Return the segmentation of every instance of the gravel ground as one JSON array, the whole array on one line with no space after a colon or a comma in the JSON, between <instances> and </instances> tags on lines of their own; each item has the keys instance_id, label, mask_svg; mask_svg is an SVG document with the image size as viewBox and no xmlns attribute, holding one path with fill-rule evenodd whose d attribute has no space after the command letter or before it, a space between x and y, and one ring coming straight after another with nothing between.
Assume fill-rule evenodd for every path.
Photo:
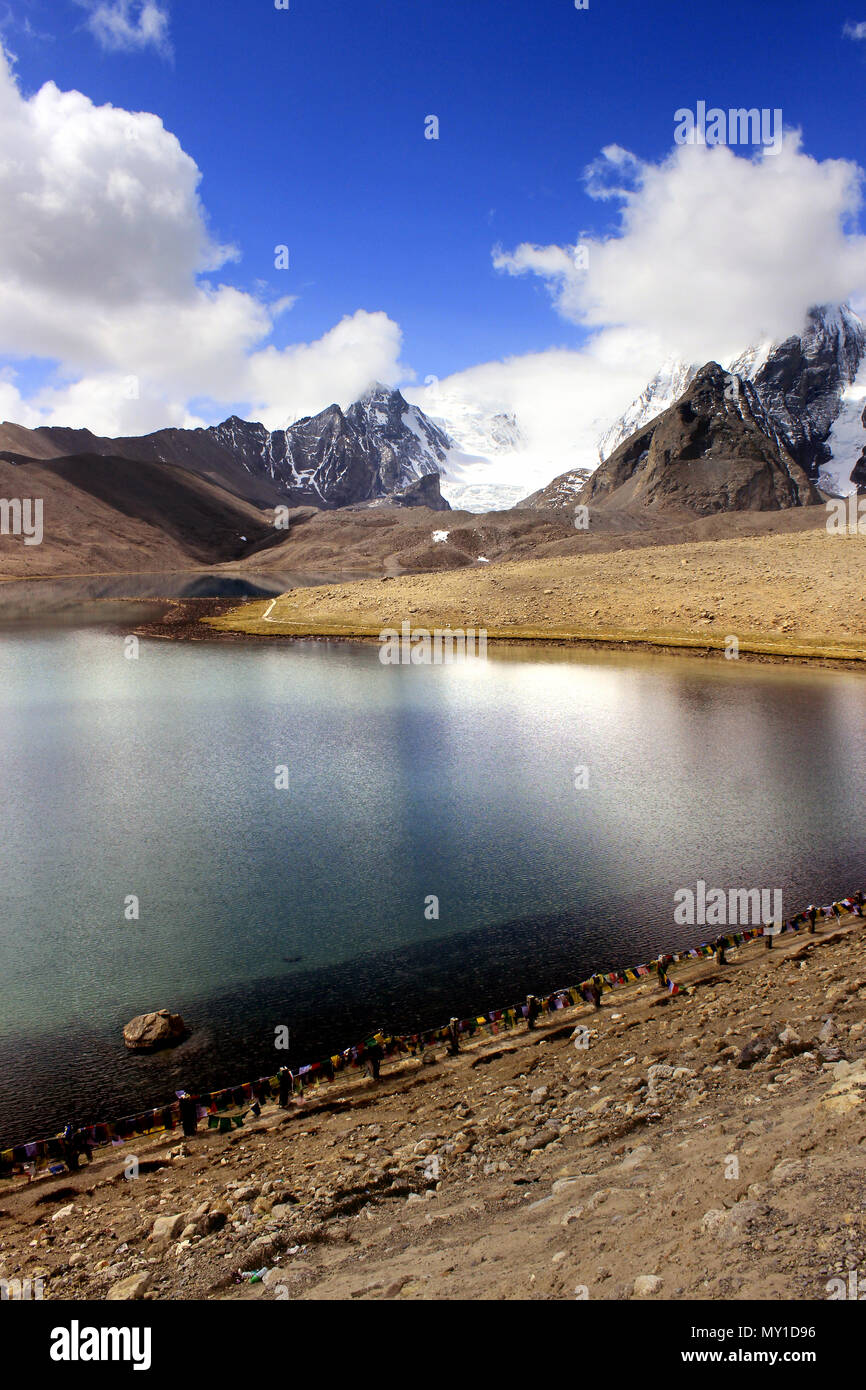
<instances>
[{"instance_id":1,"label":"gravel ground","mask_svg":"<svg viewBox=\"0 0 866 1390\"><path fill-rule=\"evenodd\" d=\"M6 1184L0 1214L0 1277L41 1278L48 1299L552 1299L597 1298L825 1299L829 1280L866 1270L866 977L863 921L854 918L810 936L780 937L772 953L753 942L732 953L727 968L701 961L674 968L691 992L671 998L651 980L607 994L600 1013L582 1007L554 1014L533 1034L523 1027L423 1065L417 1058L385 1063L381 1083L344 1077L283 1112L269 1106L259 1120L232 1134L138 1143L139 1176L126 1180L127 1152L113 1149L73 1177ZM242 1272L268 1271L251 1283Z\"/></svg>"}]
</instances>

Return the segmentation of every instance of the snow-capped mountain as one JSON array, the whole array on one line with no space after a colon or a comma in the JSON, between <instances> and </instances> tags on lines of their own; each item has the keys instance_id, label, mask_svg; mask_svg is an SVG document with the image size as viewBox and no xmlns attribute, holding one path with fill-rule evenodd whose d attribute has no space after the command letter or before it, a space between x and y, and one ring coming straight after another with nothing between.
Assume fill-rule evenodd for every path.
<instances>
[{"instance_id":1,"label":"snow-capped mountain","mask_svg":"<svg viewBox=\"0 0 866 1390\"><path fill-rule=\"evenodd\" d=\"M866 433L861 416L866 405L866 331L859 317L846 306L826 306L811 311L802 332L781 343L763 339L720 364L743 384L749 412L781 450L803 468L808 478L826 490L842 494L856 489L850 475L866 449ZM440 464L442 493L453 506L475 511L513 507L525 500L536 506L540 497L549 506L553 495L547 486L527 497L532 485L553 477L558 505L567 506L589 476L585 466L568 466L569 454L586 464L586 455L562 440L555 449L540 448L543 432L534 427L539 438L530 443L513 412L486 401L483 405L459 388L437 383L420 396L428 415L453 443ZM630 406L598 435L597 456L602 463L625 441L681 398L706 363L669 358ZM587 434L587 419L576 421L575 442Z\"/></svg>"},{"instance_id":2,"label":"snow-capped mountain","mask_svg":"<svg viewBox=\"0 0 866 1390\"><path fill-rule=\"evenodd\" d=\"M532 482L542 483L563 466L563 449L553 441L531 440L514 410L487 399L482 402L468 394L469 388L437 385L419 392L428 416L453 442L441 467L441 491L453 508L478 513L513 508L521 502ZM592 470L578 470L581 484Z\"/></svg>"},{"instance_id":3,"label":"snow-capped mountain","mask_svg":"<svg viewBox=\"0 0 866 1390\"><path fill-rule=\"evenodd\" d=\"M854 382L842 394L841 409L836 417L826 443L831 455L819 471L819 484L824 490L843 497L854 491L866 494L866 360L861 365ZM854 465L849 469L852 459Z\"/></svg>"},{"instance_id":4,"label":"snow-capped mountain","mask_svg":"<svg viewBox=\"0 0 866 1390\"><path fill-rule=\"evenodd\" d=\"M301 418L284 431L275 431L269 438L269 448L282 458L275 477L283 487L305 493L303 500L321 506L343 506L395 496L427 476L438 478L439 468L451 442L416 406L410 406L399 392L377 383L344 412L335 404L315 416ZM434 485L423 489L423 496L430 497L439 489Z\"/></svg>"},{"instance_id":5,"label":"snow-capped mountain","mask_svg":"<svg viewBox=\"0 0 866 1390\"><path fill-rule=\"evenodd\" d=\"M556 429L548 432L544 407L527 410L527 429L501 399L476 397L467 384L419 388L412 404L402 393L377 383L345 410L336 404L275 431L235 416L207 429L164 429L143 437L102 439L85 430L0 426L0 449L15 457L56 458L93 453L184 467L258 506L310 504L326 508L392 503L479 512L511 508L527 499L530 505L570 506L588 479L587 443L597 438L601 463L682 397L704 365L667 360L640 395L612 426L593 413L593 400L560 392L553 404ZM759 342L721 365L743 391L751 418L811 482L838 496L866 488L866 329L856 314L845 306L813 309L803 332L781 343ZM574 412L574 433L561 425Z\"/></svg>"},{"instance_id":6,"label":"snow-capped mountain","mask_svg":"<svg viewBox=\"0 0 866 1390\"><path fill-rule=\"evenodd\" d=\"M861 419L866 398L866 327L848 306L825 306L811 310L803 332L777 344L765 340L721 364L734 376L753 385L770 434L823 489L843 496L857 489L850 476L866 447L866 430ZM604 463L621 443L678 400L702 366L671 359L599 441L599 459Z\"/></svg>"},{"instance_id":7,"label":"snow-capped mountain","mask_svg":"<svg viewBox=\"0 0 866 1390\"><path fill-rule=\"evenodd\" d=\"M525 443L514 412L487 408L460 395L437 387L425 393L425 400L429 413L427 417L449 441L449 447L440 464L442 494L454 508L475 512L508 509L525 493Z\"/></svg>"},{"instance_id":8,"label":"snow-capped mountain","mask_svg":"<svg viewBox=\"0 0 866 1390\"><path fill-rule=\"evenodd\" d=\"M570 503L622 506L705 516L728 511L773 511L818 504L820 498L805 470L788 449L768 414L753 383L731 375L727 369L712 361L698 372L678 401L630 436L596 469L588 483ZM532 505L547 508L563 506L557 496L563 480L555 480Z\"/></svg>"},{"instance_id":9,"label":"snow-capped mountain","mask_svg":"<svg viewBox=\"0 0 866 1390\"><path fill-rule=\"evenodd\" d=\"M482 406L454 396L439 395L435 399L436 414L433 418L443 424L454 446L468 456L489 457L520 451L524 443L516 417L513 413L504 411L486 411Z\"/></svg>"},{"instance_id":10,"label":"snow-capped mountain","mask_svg":"<svg viewBox=\"0 0 866 1390\"><path fill-rule=\"evenodd\" d=\"M415 405L408 404L400 392L377 383L347 410L345 417L360 439L365 439L369 453L378 455L377 471L389 491L409 485L424 475L438 473L452 446L452 440Z\"/></svg>"},{"instance_id":11,"label":"snow-capped mountain","mask_svg":"<svg viewBox=\"0 0 866 1390\"><path fill-rule=\"evenodd\" d=\"M671 356L665 363L639 396L602 436L598 443L599 462L606 460L624 440L628 438L649 421L667 409L683 394L699 370L700 364L688 364Z\"/></svg>"},{"instance_id":12,"label":"snow-capped mountain","mask_svg":"<svg viewBox=\"0 0 866 1390\"><path fill-rule=\"evenodd\" d=\"M285 430L268 431L263 424L233 416L216 426L192 430L166 429L145 436L115 439L100 438L85 430L44 427L30 431L14 426L0 426L0 444L24 457L55 458L86 453L178 465L213 481L235 494L259 505L306 504L327 508L376 503L386 498L399 505L424 505L440 510L449 508L439 491L439 470L453 443L417 406L410 406L399 392L377 384L344 412L336 403L314 416L297 420Z\"/></svg>"},{"instance_id":13,"label":"snow-capped mountain","mask_svg":"<svg viewBox=\"0 0 866 1390\"><path fill-rule=\"evenodd\" d=\"M840 417L850 414L849 407L864 385L862 373L866 359L866 330L861 319L846 306L813 310L805 332L774 348L752 379L766 411L784 439L786 449L819 485L844 495L857 490L850 477L866 441L866 434L852 439L852 418L845 422ZM834 427L838 419L841 429L834 434Z\"/></svg>"}]
</instances>

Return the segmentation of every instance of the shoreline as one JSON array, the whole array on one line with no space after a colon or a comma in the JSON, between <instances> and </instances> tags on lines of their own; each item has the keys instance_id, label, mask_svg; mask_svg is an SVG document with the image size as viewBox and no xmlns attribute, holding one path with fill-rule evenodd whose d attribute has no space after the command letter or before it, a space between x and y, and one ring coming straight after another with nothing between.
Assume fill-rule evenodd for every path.
<instances>
[{"instance_id":1,"label":"shoreline","mask_svg":"<svg viewBox=\"0 0 866 1390\"><path fill-rule=\"evenodd\" d=\"M862 548L856 537L843 539L812 529L790 534L764 534L549 555L354 579L295 588L275 598L247 601L219 611L197 610L201 621L151 625L150 634L202 639L205 627L218 639L375 641L385 629L401 630L405 621L413 631L484 629L491 644L512 643L658 651L726 657L726 649L746 660L841 664L860 670L866 660L866 602L862 590Z\"/></svg>"},{"instance_id":2,"label":"shoreline","mask_svg":"<svg viewBox=\"0 0 866 1390\"><path fill-rule=\"evenodd\" d=\"M866 602L862 590L862 537L833 537L823 528L751 532L685 540L678 535L639 546L624 546L624 537L608 536L602 548L533 553L527 558L495 558L488 562L457 563L463 551L448 552L449 541L431 547L444 564L423 569L400 567L401 551L379 555L364 524L365 549L352 551L353 566L323 578L323 556L312 567L303 527L283 558L286 582L303 581L277 597L184 599L152 594L149 600L166 605L160 618L139 625L136 634L157 639L204 641L324 641L377 642L380 633L408 622L414 631L484 629L491 646L556 647L578 650L637 651L726 660L736 638L738 660L862 670L866 661ZM241 580L253 570L239 563L219 572ZM471 532L480 545L491 538ZM194 566L184 573L205 572Z\"/></svg>"},{"instance_id":3,"label":"shoreline","mask_svg":"<svg viewBox=\"0 0 866 1390\"><path fill-rule=\"evenodd\" d=\"M366 625L272 623L273 631L265 628L260 614L249 611L267 607L272 600L250 600L239 605L236 599L151 599L169 604L162 618L135 627L135 635L159 640L229 642L289 642L320 641L377 644L383 628ZM520 629L498 630L486 628L488 642L501 649L511 645L532 648L556 647L584 651L648 651L659 654L726 660L724 639L701 633L649 633L592 631L570 632L554 629ZM741 639L738 660L771 664L790 664L862 671L866 656L866 643L857 647L830 643L811 646L760 637ZM430 620L430 630L447 626Z\"/></svg>"},{"instance_id":4,"label":"shoreline","mask_svg":"<svg viewBox=\"0 0 866 1390\"><path fill-rule=\"evenodd\" d=\"M576 1284L595 1298L825 1298L828 1278L857 1265L866 1229L849 1196L862 1173L862 1119L866 1102L866 980L861 972L863 918L779 938L770 953L757 940L738 947L724 967L699 959L677 972L690 992L670 997L645 979L623 986L596 1011L584 1003L501 1037L470 1040L457 1055L385 1062L379 1084L357 1076L263 1114L237 1131L139 1137L60 1178L6 1184L0 1220L0 1276L42 1278L47 1299L333 1299L574 1299Z\"/></svg>"},{"instance_id":5,"label":"shoreline","mask_svg":"<svg viewBox=\"0 0 866 1390\"><path fill-rule=\"evenodd\" d=\"M383 1058L409 1052L423 1059L427 1049L450 1040L449 1025L436 1025L410 1034L396 1035L376 1032L363 1041L348 1046L319 1061L300 1065L291 1076L290 1095L303 1099L309 1086L336 1085L338 1076L349 1067L356 1070L366 1063L366 1050L374 1041L384 1048ZM590 1002L589 985L598 981L601 1000L615 990L626 990L652 976L656 961L596 972L579 983L563 986L537 998L539 1007L538 1017L571 1012ZM134 1115L99 1121L80 1127L96 1150L136 1137L175 1131L181 1122L178 1099L157 1104ZM14 1179L22 1168L29 1171L30 1182L46 1176L46 1168L56 1176L54 1165L66 1166L55 1135L5 1146L0 1155L0 1180ZM274 1074L227 1085L198 1096L200 1121L237 1105L277 1095L278 1077ZM464 1046L478 1034L509 1037L527 1016L527 1008L522 1003L496 1007L458 1022L457 1032ZM715 954L713 946L707 942L665 953L665 986L671 998L688 993L690 978L680 978L680 967L689 975L692 965ZM752 926L722 934L728 951L740 951L752 943L801 936L808 920L805 909L783 922L778 932ZM848 926L864 922L863 909L856 911L853 898L847 896L817 910L824 924L849 919ZM671 966L678 967L678 979L670 979ZM809 939L817 939L814 933L807 933Z\"/></svg>"}]
</instances>

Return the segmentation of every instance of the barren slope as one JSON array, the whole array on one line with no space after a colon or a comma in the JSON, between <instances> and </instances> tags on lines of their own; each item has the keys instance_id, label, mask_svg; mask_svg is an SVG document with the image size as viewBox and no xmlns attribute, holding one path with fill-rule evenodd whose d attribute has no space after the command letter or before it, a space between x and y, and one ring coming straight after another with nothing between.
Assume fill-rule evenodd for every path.
<instances>
[{"instance_id":1,"label":"barren slope","mask_svg":"<svg viewBox=\"0 0 866 1390\"><path fill-rule=\"evenodd\" d=\"M608 994L598 1015L585 1006L553 1015L534 1034L521 1027L449 1058L440 1047L434 1064L385 1062L380 1086L346 1077L294 1104L288 1115L269 1105L261 1118L233 1133L135 1142L141 1174L130 1182L123 1177L131 1145L99 1155L95 1164L68 1178L4 1184L0 1217L0 1277L43 1277L47 1299L104 1297L121 1283L148 1298L408 1299L827 1298L827 1281L866 1263L866 1205L863 1200L864 1120L866 1113L866 987L862 918L849 926L779 938L771 954L758 942L739 948L721 970L709 961L674 968L695 991L672 999L651 980ZM174 1235L153 1238L154 1221L178 1216ZM575 1047L574 1025L589 1028L587 1048ZM268 1271L263 1282L247 1283L240 1272Z\"/></svg>"},{"instance_id":2,"label":"barren slope","mask_svg":"<svg viewBox=\"0 0 866 1390\"><path fill-rule=\"evenodd\" d=\"M515 561L451 571L290 591L275 602L250 603L209 621L214 629L275 637L307 635L376 636L384 628L398 628L405 619L416 629L484 627L490 637L614 641L649 640L658 644L724 647L729 636L737 636L741 650L860 657L866 655L866 594L863 583L866 537L834 537L822 529L786 535L770 535Z\"/></svg>"}]
</instances>

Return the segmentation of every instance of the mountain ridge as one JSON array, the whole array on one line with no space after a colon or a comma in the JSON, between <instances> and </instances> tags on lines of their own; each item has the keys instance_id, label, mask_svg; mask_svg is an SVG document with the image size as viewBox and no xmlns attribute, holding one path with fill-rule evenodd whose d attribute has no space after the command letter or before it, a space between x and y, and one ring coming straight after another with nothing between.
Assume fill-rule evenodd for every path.
<instances>
[{"instance_id":1,"label":"mountain ridge","mask_svg":"<svg viewBox=\"0 0 866 1390\"><path fill-rule=\"evenodd\" d=\"M720 363L733 375L752 384L767 416L786 449L804 467L814 482L824 473L824 482L841 481L841 474L847 471L846 483L857 460L847 455L834 470L826 471L832 452L828 444L836 421L845 408L845 397L866 366L866 325L847 305L822 305L810 309L802 332L775 344L767 340L751 345L737 356ZM599 442L599 460L602 464L622 442L677 401L701 369L701 364L670 357L636 400L603 435Z\"/></svg>"},{"instance_id":2,"label":"mountain ridge","mask_svg":"<svg viewBox=\"0 0 866 1390\"><path fill-rule=\"evenodd\" d=\"M676 403L624 440L581 487L567 491L567 480L557 479L528 502L536 508L592 505L620 509L679 509L700 516L729 511L776 510L816 504L820 498L805 469L785 446L753 385L733 376L717 363L709 362L696 375Z\"/></svg>"},{"instance_id":3,"label":"mountain ridge","mask_svg":"<svg viewBox=\"0 0 866 1390\"><path fill-rule=\"evenodd\" d=\"M774 467L796 472L796 495L815 501L818 487L833 496L866 490L866 327L851 308L844 306L823 306L810 311L804 331L777 344L765 341L751 346L728 364L710 363L700 367L669 358L641 394L599 441L599 466L587 481L585 470L569 469L523 500L521 507L561 509L612 496L618 489L607 487L612 459L621 468L620 450L646 435L646 450L660 421L688 396L695 382L713 366L721 376L719 386L726 398L743 404L751 421L775 447ZM753 506L762 490L746 488L747 506ZM649 488L655 500L665 490ZM646 492L640 487L636 493L646 501ZM772 494L782 500L784 491Z\"/></svg>"},{"instance_id":4,"label":"mountain ridge","mask_svg":"<svg viewBox=\"0 0 866 1390\"><path fill-rule=\"evenodd\" d=\"M233 415L217 425L192 429L166 428L146 435L111 438L96 436L89 430L44 425L31 430L7 421L0 425L0 451L39 460L102 455L177 466L207 479L236 496L261 507L311 505L326 509L377 502L389 498L397 505L417 505L418 484L426 477L434 477L452 442L418 407L409 405L401 394L377 383L344 411L335 403L313 416L303 417L284 430L269 431L261 422L247 421ZM450 509L435 481L422 488L424 504L440 511Z\"/></svg>"}]
</instances>

